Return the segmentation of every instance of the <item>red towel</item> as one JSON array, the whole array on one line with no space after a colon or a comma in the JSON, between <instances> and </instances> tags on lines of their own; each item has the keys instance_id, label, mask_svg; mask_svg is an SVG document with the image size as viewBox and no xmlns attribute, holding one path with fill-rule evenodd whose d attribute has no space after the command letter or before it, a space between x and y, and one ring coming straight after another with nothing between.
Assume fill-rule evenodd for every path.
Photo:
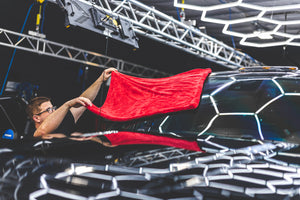
<instances>
[{"instance_id":1,"label":"red towel","mask_svg":"<svg viewBox=\"0 0 300 200\"><path fill-rule=\"evenodd\" d=\"M171 146L173 147L185 149L193 151L199 151L203 152L199 147L196 141L189 141L181 139L165 137L166 136L158 136L147 134L131 132L117 132L119 133L109 134L105 135L112 145L122 145L143 144L151 144L158 145Z\"/></svg>"},{"instance_id":2,"label":"red towel","mask_svg":"<svg viewBox=\"0 0 300 200\"><path fill-rule=\"evenodd\" d=\"M158 78L154 79L146 78L139 78L130 76L116 72L112 72L111 82L105 103L100 109L94 105L86 107L91 111L103 117L113 121L126 121L148 116L191 109L195 109L199 104L204 82L209 74L211 73L211 69L196 69L192 70L166 78Z\"/></svg>"}]
</instances>

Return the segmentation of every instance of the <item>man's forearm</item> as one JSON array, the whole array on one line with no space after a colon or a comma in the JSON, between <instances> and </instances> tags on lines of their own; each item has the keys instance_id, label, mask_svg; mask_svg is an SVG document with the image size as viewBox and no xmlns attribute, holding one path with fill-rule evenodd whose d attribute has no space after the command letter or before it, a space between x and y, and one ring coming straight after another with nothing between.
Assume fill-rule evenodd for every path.
<instances>
[{"instance_id":1,"label":"man's forearm","mask_svg":"<svg viewBox=\"0 0 300 200\"><path fill-rule=\"evenodd\" d=\"M95 99L98 93L103 82L103 76L101 75L90 87L83 92L80 96L85 97L91 100L92 102Z\"/></svg>"},{"instance_id":2,"label":"man's forearm","mask_svg":"<svg viewBox=\"0 0 300 200\"><path fill-rule=\"evenodd\" d=\"M80 95L80 97L84 97L88 99L92 102L96 97L98 93L103 82L107 80L111 77L111 73L117 69L113 68L109 68L105 70L104 70L97 80L86 90ZM72 108L70 111L74 117L76 123L86 109L85 107L81 107L79 108Z\"/></svg>"},{"instance_id":3,"label":"man's forearm","mask_svg":"<svg viewBox=\"0 0 300 200\"><path fill-rule=\"evenodd\" d=\"M100 76L88 89L83 92L80 96L85 97L91 100L92 102L95 99L98 93L103 82L104 82L110 78L113 71L118 71L114 68L107 68L109 69L105 69Z\"/></svg>"}]
</instances>

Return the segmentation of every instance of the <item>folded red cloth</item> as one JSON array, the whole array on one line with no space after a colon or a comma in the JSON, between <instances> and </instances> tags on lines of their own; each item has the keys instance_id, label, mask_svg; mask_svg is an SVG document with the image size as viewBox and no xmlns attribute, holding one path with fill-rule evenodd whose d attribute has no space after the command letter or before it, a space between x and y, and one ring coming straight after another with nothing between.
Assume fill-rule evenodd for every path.
<instances>
[{"instance_id":1,"label":"folded red cloth","mask_svg":"<svg viewBox=\"0 0 300 200\"><path fill-rule=\"evenodd\" d=\"M147 134L131 132L117 132L119 133L109 134L105 135L112 145L123 145L142 144L146 144L161 145L174 147L194 151L202 151L199 147L196 141L189 141L181 139L165 137L166 136L159 136Z\"/></svg>"},{"instance_id":2,"label":"folded red cloth","mask_svg":"<svg viewBox=\"0 0 300 200\"><path fill-rule=\"evenodd\" d=\"M103 117L113 121L126 121L148 116L191 109L195 109L199 104L202 91L203 85L207 77L211 72L211 69L196 69L192 70L166 78L157 78L153 79L147 78L139 78L130 76L116 72L112 72L111 82L105 102L101 108L99 108L94 105L87 107L89 110Z\"/></svg>"}]
</instances>

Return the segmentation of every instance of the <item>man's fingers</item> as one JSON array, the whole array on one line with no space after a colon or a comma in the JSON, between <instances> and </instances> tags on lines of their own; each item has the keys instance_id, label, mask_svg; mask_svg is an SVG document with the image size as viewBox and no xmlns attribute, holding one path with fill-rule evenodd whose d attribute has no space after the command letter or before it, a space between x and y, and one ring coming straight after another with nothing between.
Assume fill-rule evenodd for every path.
<instances>
[{"instance_id":1,"label":"man's fingers","mask_svg":"<svg viewBox=\"0 0 300 200\"><path fill-rule=\"evenodd\" d=\"M84 97L78 97L78 103L79 103L84 106L91 106L92 104L92 102L88 99Z\"/></svg>"},{"instance_id":2,"label":"man's fingers","mask_svg":"<svg viewBox=\"0 0 300 200\"><path fill-rule=\"evenodd\" d=\"M103 73L103 78L105 82L109 77L110 77L112 72L114 71L118 71L117 70L116 68L107 68L109 69L105 69Z\"/></svg>"},{"instance_id":3,"label":"man's fingers","mask_svg":"<svg viewBox=\"0 0 300 200\"><path fill-rule=\"evenodd\" d=\"M112 71L117 71L117 69L115 68L109 68L103 71L105 71L105 72L110 74Z\"/></svg>"}]
</instances>

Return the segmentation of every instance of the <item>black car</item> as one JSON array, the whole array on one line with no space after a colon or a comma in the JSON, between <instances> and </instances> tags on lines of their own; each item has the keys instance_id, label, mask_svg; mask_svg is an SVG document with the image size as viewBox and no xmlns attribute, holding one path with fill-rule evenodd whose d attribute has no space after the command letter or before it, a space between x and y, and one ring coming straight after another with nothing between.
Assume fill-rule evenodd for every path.
<instances>
[{"instance_id":1,"label":"black car","mask_svg":"<svg viewBox=\"0 0 300 200\"><path fill-rule=\"evenodd\" d=\"M41 140L27 137L18 129L18 136L13 139L6 139L4 135L0 142L0 166L1 170L0 197L4 199L181 199L299 199L300 183L300 151L299 147L300 133L300 78L298 69L294 67L260 67L244 68L234 71L212 73L205 82L199 107L193 110L172 113L125 122L104 121L105 129L100 132L86 133L86 137L93 135L105 139L108 134L117 134L121 132L126 132L142 134L158 138L154 141L164 140L164 146L159 142L146 144L135 139L130 145L122 145L115 147L108 147L88 141L80 142L66 139ZM188 148L179 148L175 145L168 145L168 141L174 140L181 142L196 142L200 150L194 151ZM5 113L3 118L10 126L9 114ZM12 128L16 133L16 127L2 127L3 133Z\"/></svg>"}]
</instances>

